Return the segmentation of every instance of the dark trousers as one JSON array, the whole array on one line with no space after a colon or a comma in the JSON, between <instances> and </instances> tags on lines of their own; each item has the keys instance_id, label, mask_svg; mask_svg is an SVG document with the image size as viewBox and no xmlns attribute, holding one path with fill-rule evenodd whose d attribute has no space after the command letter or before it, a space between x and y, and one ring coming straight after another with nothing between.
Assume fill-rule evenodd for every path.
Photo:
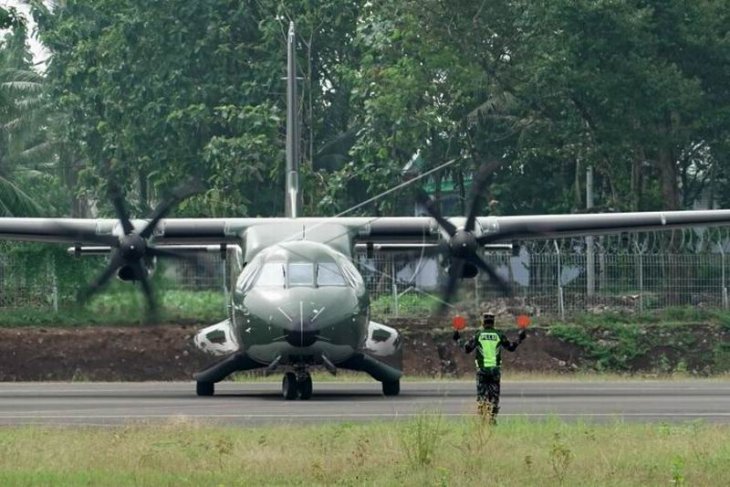
<instances>
[{"instance_id":1,"label":"dark trousers","mask_svg":"<svg viewBox=\"0 0 730 487\"><path fill-rule=\"evenodd\" d=\"M501 372L499 368L482 369L478 370L476 375L477 387L477 400L481 403L488 403L491 407L491 414L496 415L499 411L500 388Z\"/></svg>"}]
</instances>

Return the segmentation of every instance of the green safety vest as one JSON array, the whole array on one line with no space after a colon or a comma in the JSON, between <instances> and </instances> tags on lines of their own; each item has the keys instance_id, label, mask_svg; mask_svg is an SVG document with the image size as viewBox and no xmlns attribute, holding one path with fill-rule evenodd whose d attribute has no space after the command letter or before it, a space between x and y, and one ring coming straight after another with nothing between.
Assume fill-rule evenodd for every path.
<instances>
[{"instance_id":1,"label":"green safety vest","mask_svg":"<svg viewBox=\"0 0 730 487\"><path fill-rule=\"evenodd\" d=\"M477 368L482 368L497 367L499 364L500 345L501 339L498 333L489 331L491 332L480 332L477 337L478 344L481 350L481 365L479 362L479 357L477 357L476 364Z\"/></svg>"}]
</instances>

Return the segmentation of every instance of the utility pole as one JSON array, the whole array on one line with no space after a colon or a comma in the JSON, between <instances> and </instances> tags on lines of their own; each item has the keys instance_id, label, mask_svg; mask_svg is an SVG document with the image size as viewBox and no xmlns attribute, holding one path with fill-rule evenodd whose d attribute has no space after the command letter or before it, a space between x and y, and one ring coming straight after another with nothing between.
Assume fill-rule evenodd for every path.
<instances>
[{"instance_id":1,"label":"utility pole","mask_svg":"<svg viewBox=\"0 0 730 487\"><path fill-rule=\"evenodd\" d=\"M299 133L299 119L296 69L296 37L293 23L291 21L287 38L287 120L286 143L286 191L285 216L292 218L299 217L302 204L301 191L299 185L299 147L300 142Z\"/></svg>"},{"instance_id":2,"label":"utility pole","mask_svg":"<svg viewBox=\"0 0 730 487\"><path fill-rule=\"evenodd\" d=\"M587 296L592 297L595 291L595 268L594 245L593 236L586 236L586 260ZM593 198L593 165L588 165L586 172L586 207L588 210L592 209L594 205Z\"/></svg>"}]
</instances>

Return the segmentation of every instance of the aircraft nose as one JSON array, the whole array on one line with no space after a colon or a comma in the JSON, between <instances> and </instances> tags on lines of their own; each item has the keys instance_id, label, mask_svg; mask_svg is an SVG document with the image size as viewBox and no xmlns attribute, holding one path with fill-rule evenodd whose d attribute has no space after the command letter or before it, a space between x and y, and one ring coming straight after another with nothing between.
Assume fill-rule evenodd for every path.
<instances>
[{"instance_id":1,"label":"aircraft nose","mask_svg":"<svg viewBox=\"0 0 730 487\"><path fill-rule=\"evenodd\" d=\"M321 336L322 332L336 326L353 322L353 315L359 312L359 304L357 298L350 288L297 288L275 291L254 289L246 298L246 304L250 315L280 331L279 338L296 347L307 347L313 345ZM338 329L346 330L346 326Z\"/></svg>"},{"instance_id":2,"label":"aircraft nose","mask_svg":"<svg viewBox=\"0 0 730 487\"><path fill-rule=\"evenodd\" d=\"M300 330L292 329L286 334L285 339L288 343L296 347L306 347L310 346L316 342L318 337L318 329L313 329L311 325L306 327L302 326Z\"/></svg>"}]
</instances>

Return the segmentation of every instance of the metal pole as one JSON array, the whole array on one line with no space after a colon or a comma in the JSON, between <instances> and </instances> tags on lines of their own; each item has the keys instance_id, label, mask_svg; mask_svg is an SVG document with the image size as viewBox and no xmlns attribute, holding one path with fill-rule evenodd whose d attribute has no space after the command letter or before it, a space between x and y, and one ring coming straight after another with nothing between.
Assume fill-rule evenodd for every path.
<instances>
[{"instance_id":1,"label":"metal pole","mask_svg":"<svg viewBox=\"0 0 730 487\"><path fill-rule=\"evenodd\" d=\"M398 302L399 300L395 272L395 259L391 256L391 270L392 286L392 290L394 302L394 312L396 319L399 315L399 306Z\"/></svg>"},{"instance_id":2,"label":"metal pole","mask_svg":"<svg viewBox=\"0 0 730 487\"><path fill-rule=\"evenodd\" d=\"M229 294L228 290L227 267L227 263L226 259L221 259L222 284L224 299L224 311L228 311Z\"/></svg>"},{"instance_id":3,"label":"metal pole","mask_svg":"<svg viewBox=\"0 0 730 487\"><path fill-rule=\"evenodd\" d=\"M565 316L564 295L561 277L561 263L559 246L557 242L558 241L554 241L554 246L556 251L557 257L557 273L558 295L558 299L559 311L561 318L561 320L565 320Z\"/></svg>"},{"instance_id":4,"label":"metal pole","mask_svg":"<svg viewBox=\"0 0 730 487\"><path fill-rule=\"evenodd\" d=\"M58 297L58 288L57 277L55 267L55 259L51 255L48 262L49 270L51 274L52 288L52 303L54 312L58 312L59 308Z\"/></svg>"},{"instance_id":5,"label":"metal pole","mask_svg":"<svg viewBox=\"0 0 730 487\"><path fill-rule=\"evenodd\" d=\"M728 309L728 294L726 280L726 269L725 254L722 242L719 246L721 257L721 277L722 283L721 281L722 291L722 299L723 309Z\"/></svg>"},{"instance_id":6,"label":"metal pole","mask_svg":"<svg viewBox=\"0 0 730 487\"><path fill-rule=\"evenodd\" d=\"M595 285L595 278L594 241L593 236L586 236L586 276L587 296L591 297L594 295ZM586 172L586 208L590 210L594 206L593 197L593 165L588 165Z\"/></svg>"},{"instance_id":7,"label":"metal pole","mask_svg":"<svg viewBox=\"0 0 730 487\"><path fill-rule=\"evenodd\" d=\"M639 306L640 312L644 312L643 293L643 255L642 250L639 246L635 240L635 245L637 253L638 267L638 280L639 302Z\"/></svg>"},{"instance_id":8,"label":"metal pole","mask_svg":"<svg viewBox=\"0 0 730 487\"><path fill-rule=\"evenodd\" d=\"M288 218L298 218L302 204L299 188L299 145L300 141L298 120L299 115L298 108L296 54L296 39L294 23L290 22L287 40L287 119L286 142L286 204L285 213Z\"/></svg>"},{"instance_id":9,"label":"metal pole","mask_svg":"<svg viewBox=\"0 0 730 487\"><path fill-rule=\"evenodd\" d=\"M479 307L479 274L476 275L474 279L475 297L475 308L478 313Z\"/></svg>"}]
</instances>

